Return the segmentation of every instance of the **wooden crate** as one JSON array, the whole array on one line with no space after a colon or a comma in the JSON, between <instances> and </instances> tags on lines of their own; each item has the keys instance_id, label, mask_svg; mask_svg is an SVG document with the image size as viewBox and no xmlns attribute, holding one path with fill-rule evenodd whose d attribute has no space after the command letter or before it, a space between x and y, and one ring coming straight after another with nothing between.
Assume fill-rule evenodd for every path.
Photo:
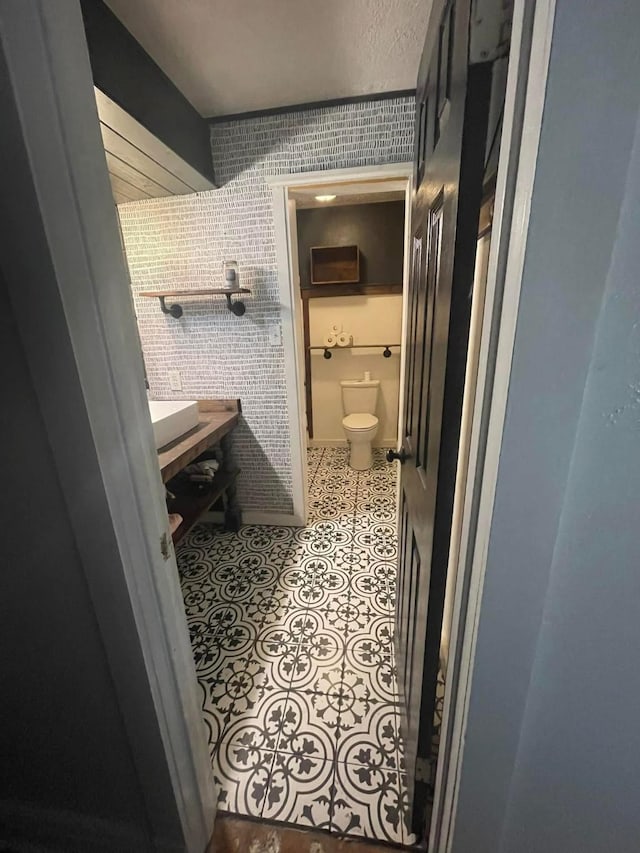
<instances>
[{"instance_id":1,"label":"wooden crate","mask_svg":"<svg viewBox=\"0 0 640 853\"><path fill-rule=\"evenodd\" d=\"M359 249L357 245L347 245L345 246L333 246L311 247L310 251L311 273L311 284L359 283L360 278Z\"/></svg>"}]
</instances>

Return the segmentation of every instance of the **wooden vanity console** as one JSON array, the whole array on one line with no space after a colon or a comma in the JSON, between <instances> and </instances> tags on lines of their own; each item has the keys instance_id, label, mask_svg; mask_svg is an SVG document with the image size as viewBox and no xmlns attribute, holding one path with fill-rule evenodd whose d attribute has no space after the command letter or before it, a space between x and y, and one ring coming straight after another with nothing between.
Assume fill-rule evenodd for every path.
<instances>
[{"instance_id":1,"label":"wooden vanity console","mask_svg":"<svg viewBox=\"0 0 640 853\"><path fill-rule=\"evenodd\" d=\"M212 446L220 444L223 452L223 462L213 481L211 490L197 494L177 496L171 507L171 512L179 513L184 520L172 535L174 544L178 543L200 518L222 496L225 507L225 528L237 530L241 522L240 510L236 501L235 482L240 471L230 467L229 436L238 423L241 409L239 400L201 400L198 404L200 414L198 426L158 451L158 456L162 479L165 484Z\"/></svg>"}]
</instances>

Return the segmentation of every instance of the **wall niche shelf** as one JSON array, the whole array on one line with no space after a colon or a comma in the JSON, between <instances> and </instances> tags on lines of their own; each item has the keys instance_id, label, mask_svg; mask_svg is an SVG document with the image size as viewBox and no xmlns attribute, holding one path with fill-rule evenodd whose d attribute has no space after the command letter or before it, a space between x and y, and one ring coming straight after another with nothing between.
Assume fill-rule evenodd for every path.
<instances>
[{"instance_id":1,"label":"wall niche shelf","mask_svg":"<svg viewBox=\"0 0 640 853\"><path fill-rule=\"evenodd\" d=\"M139 293L142 297L159 299L162 312L178 320L183 314L182 305L178 302L167 305L166 300L170 297L196 297L225 295L228 309L236 316L242 316L246 310L245 302L237 299L233 302L231 298L234 294L252 293L248 288L237 288L233 289L221 288L209 288L207 289L199 289L167 291L146 291Z\"/></svg>"}]
</instances>

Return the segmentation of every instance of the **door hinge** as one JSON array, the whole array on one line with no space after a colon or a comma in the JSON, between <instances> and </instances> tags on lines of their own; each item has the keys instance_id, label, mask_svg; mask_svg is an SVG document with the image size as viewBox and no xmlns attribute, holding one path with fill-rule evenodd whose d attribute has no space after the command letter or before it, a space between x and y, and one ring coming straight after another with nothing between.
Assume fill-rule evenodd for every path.
<instances>
[{"instance_id":1,"label":"door hinge","mask_svg":"<svg viewBox=\"0 0 640 853\"><path fill-rule=\"evenodd\" d=\"M507 54L510 37L514 6L513 0L474 0L471 13L469 58L470 64L492 61Z\"/></svg>"}]
</instances>

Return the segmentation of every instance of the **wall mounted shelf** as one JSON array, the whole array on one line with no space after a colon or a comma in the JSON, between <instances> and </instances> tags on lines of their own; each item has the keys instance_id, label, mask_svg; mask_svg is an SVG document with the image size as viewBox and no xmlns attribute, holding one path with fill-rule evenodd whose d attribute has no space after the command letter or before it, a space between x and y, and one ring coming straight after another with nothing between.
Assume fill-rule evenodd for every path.
<instances>
[{"instance_id":1,"label":"wall mounted shelf","mask_svg":"<svg viewBox=\"0 0 640 853\"><path fill-rule=\"evenodd\" d=\"M360 276L360 264L359 249L357 245L344 245L342 246L316 246L310 248L310 280L312 285L321 285L359 282Z\"/></svg>"},{"instance_id":2,"label":"wall mounted shelf","mask_svg":"<svg viewBox=\"0 0 640 853\"><path fill-rule=\"evenodd\" d=\"M231 297L235 294L252 293L248 288L237 288L232 290L224 288L210 288L208 289L199 289L168 291L146 291L139 293L142 297L159 299L161 310L176 319L180 318L183 314L183 309L181 303L174 303L167 306L166 301L167 297L196 297L225 295L228 309L237 316L242 316L246 309L244 302L240 300L232 301Z\"/></svg>"},{"instance_id":3,"label":"wall mounted shelf","mask_svg":"<svg viewBox=\"0 0 640 853\"><path fill-rule=\"evenodd\" d=\"M383 358L388 358L392 356L391 347L400 347L402 344L351 344L347 346L337 346L333 347L321 346L308 346L309 351L323 351L325 359L331 359L333 351L337 351L353 349L383 349Z\"/></svg>"}]
</instances>

